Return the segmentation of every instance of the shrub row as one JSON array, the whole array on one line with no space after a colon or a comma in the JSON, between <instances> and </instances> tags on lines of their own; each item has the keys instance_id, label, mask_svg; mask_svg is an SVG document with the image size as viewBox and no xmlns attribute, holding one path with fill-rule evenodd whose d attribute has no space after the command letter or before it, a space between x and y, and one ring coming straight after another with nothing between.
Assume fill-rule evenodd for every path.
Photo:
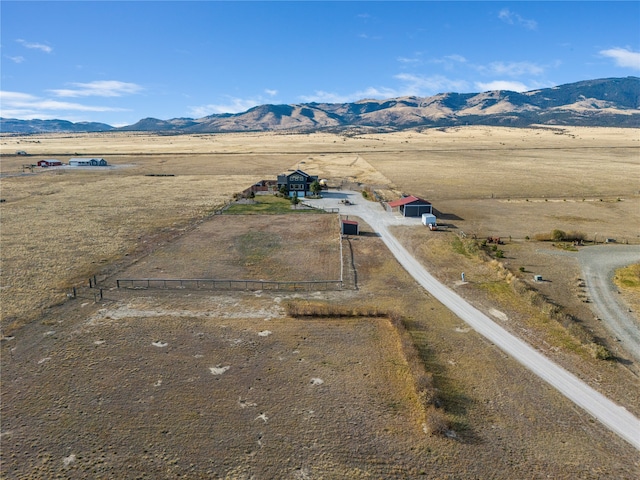
<instances>
[{"instance_id":1,"label":"shrub row","mask_svg":"<svg viewBox=\"0 0 640 480\"><path fill-rule=\"evenodd\" d=\"M534 235L534 239L538 241L569 241L573 242L575 241L580 242L585 240L586 236L583 232L573 231L566 232L555 228L552 232L546 233L539 233Z\"/></svg>"}]
</instances>

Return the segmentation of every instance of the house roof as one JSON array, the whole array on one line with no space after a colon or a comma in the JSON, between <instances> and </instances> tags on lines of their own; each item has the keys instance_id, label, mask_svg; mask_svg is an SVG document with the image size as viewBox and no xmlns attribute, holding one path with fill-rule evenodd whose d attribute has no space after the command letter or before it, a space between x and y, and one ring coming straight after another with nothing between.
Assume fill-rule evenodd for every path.
<instances>
[{"instance_id":1,"label":"house roof","mask_svg":"<svg viewBox=\"0 0 640 480\"><path fill-rule=\"evenodd\" d=\"M416 203L430 205L431 203L425 200L415 196L410 195L400 199L389 202L388 201L388 205L393 208L409 204Z\"/></svg>"},{"instance_id":2,"label":"house roof","mask_svg":"<svg viewBox=\"0 0 640 480\"><path fill-rule=\"evenodd\" d=\"M350 220L342 220L343 225L344 224L353 225L358 225L358 222Z\"/></svg>"},{"instance_id":3,"label":"house roof","mask_svg":"<svg viewBox=\"0 0 640 480\"><path fill-rule=\"evenodd\" d=\"M298 169L291 172L284 174L283 175L283 176L288 177L295 174L301 175L307 178L311 177L311 175L310 175L305 172L301 170Z\"/></svg>"}]
</instances>

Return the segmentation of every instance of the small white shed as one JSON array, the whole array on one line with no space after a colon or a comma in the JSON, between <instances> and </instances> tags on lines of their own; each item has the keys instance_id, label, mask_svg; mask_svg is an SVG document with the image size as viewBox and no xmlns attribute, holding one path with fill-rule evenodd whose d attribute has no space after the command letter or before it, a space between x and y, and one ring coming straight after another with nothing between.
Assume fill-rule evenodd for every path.
<instances>
[{"instance_id":1,"label":"small white shed","mask_svg":"<svg viewBox=\"0 0 640 480\"><path fill-rule=\"evenodd\" d=\"M427 226L428 225L432 225L437 223L435 215L430 213L426 213L422 214L422 221L423 225Z\"/></svg>"}]
</instances>

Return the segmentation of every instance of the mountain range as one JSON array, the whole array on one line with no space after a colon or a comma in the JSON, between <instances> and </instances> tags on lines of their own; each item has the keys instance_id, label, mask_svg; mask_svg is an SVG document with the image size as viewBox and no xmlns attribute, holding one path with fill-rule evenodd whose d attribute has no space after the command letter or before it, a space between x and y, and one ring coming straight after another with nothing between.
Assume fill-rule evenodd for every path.
<instances>
[{"instance_id":1,"label":"mountain range","mask_svg":"<svg viewBox=\"0 0 640 480\"><path fill-rule=\"evenodd\" d=\"M74 123L62 120L21 120L0 118L0 131L8 133L75 132L108 131L145 131L175 133L209 133L250 131L340 131L355 127L361 127L378 131L391 131L411 128L468 125L485 125L523 127L531 125L556 125L640 127L640 77L627 77L590 80L520 93L512 91L500 90L477 93L443 93L428 97L409 96L382 100L367 99L351 103L312 103L281 105L260 105L238 114L216 114L197 119L181 118L166 120L145 118L132 125L116 128L106 124L89 122Z\"/></svg>"}]
</instances>

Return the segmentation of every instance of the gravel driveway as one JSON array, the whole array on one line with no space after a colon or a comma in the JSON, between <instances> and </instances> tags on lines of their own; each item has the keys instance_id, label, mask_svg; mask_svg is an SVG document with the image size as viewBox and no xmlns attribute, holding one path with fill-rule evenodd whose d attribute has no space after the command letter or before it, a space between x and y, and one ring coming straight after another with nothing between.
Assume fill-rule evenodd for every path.
<instances>
[{"instance_id":1,"label":"gravel driveway","mask_svg":"<svg viewBox=\"0 0 640 480\"><path fill-rule=\"evenodd\" d=\"M640 420L625 409L616 404L561 367L550 360L525 342L506 331L486 315L474 307L453 291L435 279L389 232L388 227L394 225L420 225L420 219L411 219L401 218L385 211L380 204L365 200L358 192L346 191L323 192L324 199L304 201L325 208L339 208L342 215L351 215L360 217L371 226L410 275L431 294L476 331L556 389L566 397L582 408L611 430L640 450ZM347 198L352 205L345 205L340 202Z\"/></svg>"},{"instance_id":2,"label":"gravel driveway","mask_svg":"<svg viewBox=\"0 0 640 480\"><path fill-rule=\"evenodd\" d=\"M585 282L600 318L604 321L606 326L622 345L636 360L640 361L640 328L635 318L621 300L617 288L612 280L616 269L634 263L640 262L640 245L603 245L582 249L578 256Z\"/></svg>"}]
</instances>

